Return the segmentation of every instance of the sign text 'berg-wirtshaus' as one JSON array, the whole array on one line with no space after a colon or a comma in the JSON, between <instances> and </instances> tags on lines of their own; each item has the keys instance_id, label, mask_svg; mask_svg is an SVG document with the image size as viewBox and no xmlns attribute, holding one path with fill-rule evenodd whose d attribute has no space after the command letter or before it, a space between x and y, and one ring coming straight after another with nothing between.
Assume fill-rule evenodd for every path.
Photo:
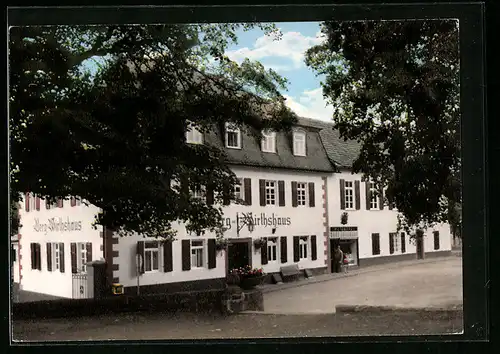
<instances>
[{"instance_id":1,"label":"sign text 'berg-wirtshaus'","mask_svg":"<svg viewBox=\"0 0 500 354\"><path fill-rule=\"evenodd\" d=\"M82 221L71 221L68 216L65 221L60 217L52 217L54 218L49 218L47 223L40 223L40 220L37 218L35 218L34 230L37 232L46 232L50 231L51 232L56 231L54 232L69 231L82 231Z\"/></svg>"}]
</instances>

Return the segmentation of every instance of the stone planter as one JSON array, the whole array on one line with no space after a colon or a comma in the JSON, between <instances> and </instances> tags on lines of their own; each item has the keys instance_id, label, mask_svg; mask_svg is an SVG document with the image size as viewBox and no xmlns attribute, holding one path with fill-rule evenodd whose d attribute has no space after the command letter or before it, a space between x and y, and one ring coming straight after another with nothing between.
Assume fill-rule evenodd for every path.
<instances>
[{"instance_id":1,"label":"stone planter","mask_svg":"<svg viewBox=\"0 0 500 354\"><path fill-rule=\"evenodd\" d=\"M228 274L226 278L226 283L229 285L239 285L240 283L240 276L236 274Z\"/></svg>"},{"instance_id":2,"label":"stone planter","mask_svg":"<svg viewBox=\"0 0 500 354\"><path fill-rule=\"evenodd\" d=\"M263 279L263 276L258 276L260 277L241 277L240 282L240 287L245 290L250 290L255 288L255 286L260 285Z\"/></svg>"}]
</instances>

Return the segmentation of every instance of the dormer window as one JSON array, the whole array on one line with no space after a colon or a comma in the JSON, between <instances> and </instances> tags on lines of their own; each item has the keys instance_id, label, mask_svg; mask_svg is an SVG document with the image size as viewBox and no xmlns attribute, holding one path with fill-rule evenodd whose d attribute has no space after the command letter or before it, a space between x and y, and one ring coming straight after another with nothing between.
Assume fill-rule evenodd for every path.
<instances>
[{"instance_id":1,"label":"dormer window","mask_svg":"<svg viewBox=\"0 0 500 354\"><path fill-rule=\"evenodd\" d=\"M297 131L293 133L293 154L296 156L306 156L306 136L305 132L299 131Z\"/></svg>"},{"instance_id":2,"label":"dormer window","mask_svg":"<svg viewBox=\"0 0 500 354\"><path fill-rule=\"evenodd\" d=\"M261 148L263 152L267 152L274 153L276 152L276 145L275 147L276 136L275 132L269 131L263 131L262 133L263 137L261 143Z\"/></svg>"},{"instance_id":3,"label":"dormer window","mask_svg":"<svg viewBox=\"0 0 500 354\"><path fill-rule=\"evenodd\" d=\"M186 142L192 144L203 144L203 134L194 126L193 125L189 125L187 130L186 133Z\"/></svg>"},{"instance_id":4,"label":"dormer window","mask_svg":"<svg viewBox=\"0 0 500 354\"><path fill-rule=\"evenodd\" d=\"M239 127L233 124L227 123L226 124L226 128L225 139L226 147L229 148L241 149L241 132Z\"/></svg>"}]
</instances>

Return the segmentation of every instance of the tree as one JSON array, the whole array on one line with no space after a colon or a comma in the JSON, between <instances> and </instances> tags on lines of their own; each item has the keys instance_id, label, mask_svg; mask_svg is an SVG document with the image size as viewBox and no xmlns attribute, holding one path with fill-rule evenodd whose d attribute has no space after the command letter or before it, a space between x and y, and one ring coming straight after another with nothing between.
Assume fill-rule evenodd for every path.
<instances>
[{"instance_id":1,"label":"tree","mask_svg":"<svg viewBox=\"0 0 500 354\"><path fill-rule=\"evenodd\" d=\"M18 212L19 206L17 202L11 202L10 211L10 218L11 222L10 229L10 235L8 236L14 236L18 234L21 226L20 220Z\"/></svg>"},{"instance_id":2,"label":"tree","mask_svg":"<svg viewBox=\"0 0 500 354\"><path fill-rule=\"evenodd\" d=\"M262 129L290 129L296 118L285 106L279 90L286 87L286 81L270 69L266 71L260 63L246 60L240 66L228 59L224 53L229 41L236 41L235 30L241 27L248 29L257 26L271 35L280 36L273 25L181 25L76 27L27 27L10 29L10 126L12 197L28 191L50 201L75 195L102 209L94 221L124 235L134 233L156 237L172 237L175 233L174 221L185 222L188 231L219 230L222 213L220 205L225 201L234 199L232 191L237 180L227 165L224 153L211 144L195 145L185 144L185 132L193 126L205 132L231 122L259 136ZM202 187L214 195L215 204L208 204L192 196L190 190ZM88 61L94 61L98 71L92 73L88 68Z\"/></svg>"},{"instance_id":3,"label":"tree","mask_svg":"<svg viewBox=\"0 0 500 354\"><path fill-rule=\"evenodd\" d=\"M361 143L360 154L353 166L354 172L362 172L365 178L371 177L379 187L387 186L386 200L395 205L402 216L402 227L409 229L448 220L448 209L460 202L459 64L458 27L456 21L431 21L326 22L321 25L326 41L306 51L306 64L318 74L327 77L322 84L324 97L334 106L333 122L343 138L355 140Z\"/></svg>"}]
</instances>

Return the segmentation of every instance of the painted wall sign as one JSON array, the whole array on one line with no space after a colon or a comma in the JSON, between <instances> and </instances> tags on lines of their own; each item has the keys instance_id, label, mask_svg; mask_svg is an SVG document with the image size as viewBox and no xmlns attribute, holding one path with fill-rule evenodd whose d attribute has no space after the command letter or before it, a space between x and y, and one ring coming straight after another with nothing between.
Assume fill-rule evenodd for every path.
<instances>
[{"instance_id":1,"label":"painted wall sign","mask_svg":"<svg viewBox=\"0 0 500 354\"><path fill-rule=\"evenodd\" d=\"M35 223L33 227L34 231L39 232L46 232L50 231L51 232L56 231L54 232L67 231L82 231L82 221L70 221L69 217L66 218L66 221L63 221L63 218L59 217L60 218L52 217L54 218L49 218L47 223L40 223L40 220L37 218L35 218Z\"/></svg>"},{"instance_id":2,"label":"painted wall sign","mask_svg":"<svg viewBox=\"0 0 500 354\"><path fill-rule=\"evenodd\" d=\"M330 231L357 231L358 228L356 227L352 227L342 226L340 227L330 227Z\"/></svg>"},{"instance_id":3,"label":"painted wall sign","mask_svg":"<svg viewBox=\"0 0 500 354\"><path fill-rule=\"evenodd\" d=\"M225 218L224 225L227 229L231 229L232 224L236 224L247 223L249 218L253 221L254 227L260 226L265 227L287 226L291 225L291 217L281 217L274 213L270 215L265 213L261 213L257 215L251 213L241 213L237 214L235 218ZM238 217L238 221L236 220Z\"/></svg>"}]
</instances>

